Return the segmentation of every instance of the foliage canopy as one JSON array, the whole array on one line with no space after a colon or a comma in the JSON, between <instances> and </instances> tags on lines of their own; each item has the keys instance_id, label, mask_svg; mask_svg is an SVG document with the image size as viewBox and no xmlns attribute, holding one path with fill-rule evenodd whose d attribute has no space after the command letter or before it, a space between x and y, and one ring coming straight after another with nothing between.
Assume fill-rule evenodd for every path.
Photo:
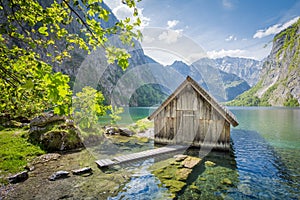
<instances>
[{"instance_id":1,"label":"foliage canopy","mask_svg":"<svg viewBox=\"0 0 300 200\"><path fill-rule=\"evenodd\" d=\"M134 17L119 21L110 27L104 28L103 24L109 20L110 16L110 11L104 8L102 0L9 0L2 0L0 4L0 91L0 113L4 114L12 118L21 117L28 117L49 109L54 109L55 113L60 114L69 114L72 94L69 85L69 77L59 72L54 73L52 69L54 64L60 64L64 59L72 57L70 52L76 48L80 48L89 52L98 47L104 47L106 51L108 62L112 63L116 61L118 65L124 69L128 67L128 59L130 56L125 50L108 45L108 37L113 34L118 34L121 41L133 45L132 39L141 37L141 32L133 28L139 26L141 22L138 16L135 0L127 0L121 1L133 10ZM77 23L82 27L79 32L70 32L67 28Z\"/></svg>"}]
</instances>

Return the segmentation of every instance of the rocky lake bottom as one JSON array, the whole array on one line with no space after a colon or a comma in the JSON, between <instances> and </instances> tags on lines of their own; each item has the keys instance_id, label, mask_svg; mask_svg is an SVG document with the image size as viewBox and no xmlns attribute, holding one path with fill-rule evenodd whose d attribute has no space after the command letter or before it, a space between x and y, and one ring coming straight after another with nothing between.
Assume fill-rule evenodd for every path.
<instances>
[{"instance_id":1,"label":"rocky lake bottom","mask_svg":"<svg viewBox=\"0 0 300 200\"><path fill-rule=\"evenodd\" d=\"M45 155L35 161L29 174L29 178L25 181L17 184L13 184L1 189L2 199L106 199L110 200L121 199L233 199L299 199L300 184L299 157L300 153L299 144L299 135L300 129L298 121L300 114L300 109L268 109L254 108L246 110L237 108L232 110L240 121L240 125L237 129L233 129L231 134L232 144L232 152L207 152L197 149L189 149L185 151L176 152L125 164L113 166L107 169L99 169L94 161L100 159L111 158L115 156L138 152L155 148L151 134L143 134L138 137L109 136L97 145L90 145L86 144L84 149L77 151L65 152L53 157ZM50 182L49 177L54 173L61 170L70 172L69 176ZM84 168L85 167L92 167L92 173L77 175L71 174L72 170Z\"/></svg>"}]
</instances>

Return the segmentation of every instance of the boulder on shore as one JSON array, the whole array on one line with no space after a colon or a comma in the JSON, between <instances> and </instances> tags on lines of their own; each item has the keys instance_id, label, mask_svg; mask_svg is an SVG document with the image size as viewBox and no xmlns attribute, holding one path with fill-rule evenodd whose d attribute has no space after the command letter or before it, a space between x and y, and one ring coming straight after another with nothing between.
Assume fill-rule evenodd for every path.
<instances>
[{"instance_id":1,"label":"boulder on shore","mask_svg":"<svg viewBox=\"0 0 300 200\"><path fill-rule=\"evenodd\" d=\"M72 170L72 174L76 175L91 174L92 174L92 168L88 167L83 168L74 170Z\"/></svg>"},{"instance_id":2,"label":"boulder on shore","mask_svg":"<svg viewBox=\"0 0 300 200\"><path fill-rule=\"evenodd\" d=\"M65 171L58 171L54 173L48 178L50 181L54 181L58 179L67 178L69 177L69 172Z\"/></svg>"},{"instance_id":3,"label":"boulder on shore","mask_svg":"<svg viewBox=\"0 0 300 200\"><path fill-rule=\"evenodd\" d=\"M134 135L134 132L130 131L132 130L127 129L123 128L125 129L120 129L120 135L130 137Z\"/></svg>"},{"instance_id":4,"label":"boulder on shore","mask_svg":"<svg viewBox=\"0 0 300 200\"><path fill-rule=\"evenodd\" d=\"M82 141L80 137L80 132L76 126L75 126L73 121L69 119L65 116L61 116L57 115L52 112L47 112L35 118L30 122L29 139L30 142L40 145L43 149L50 152L60 150L69 150L83 147Z\"/></svg>"},{"instance_id":5,"label":"boulder on shore","mask_svg":"<svg viewBox=\"0 0 300 200\"><path fill-rule=\"evenodd\" d=\"M128 129L124 128L108 127L106 127L105 132L106 134L113 135L118 135L130 137L134 135L135 133L132 131Z\"/></svg>"},{"instance_id":6,"label":"boulder on shore","mask_svg":"<svg viewBox=\"0 0 300 200\"><path fill-rule=\"evenodd\" d=\"M8 181L11 183L17 183L22 182L28 179L29 175L28 177L28 173L27 171L23 171L23 172L18 173L12 176L8 177Z\"/></svg>"}]
</instances>

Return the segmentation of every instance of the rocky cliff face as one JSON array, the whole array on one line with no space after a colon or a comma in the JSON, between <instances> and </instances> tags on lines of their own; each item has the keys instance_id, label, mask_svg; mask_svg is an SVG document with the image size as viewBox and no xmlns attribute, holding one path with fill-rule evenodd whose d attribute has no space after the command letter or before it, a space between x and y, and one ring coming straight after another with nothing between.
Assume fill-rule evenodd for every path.
<instances>
[{"instance_id":1,"label":"rocky cliff face","mask_svg":"<svg viewBox=\"0 0 300 200\"><path fill-rule=\"evenodd\" d=\"M189 66L181 61L175 61L171 66L167 66L177 71L185 77L188 75L198 82L201 86L209 92L218 100L223 102L225 101L229 101L233 99L237 96L251 88L246 81L234 74L223 71L219 69L219 64L211 59L206 58L198 60Z\"/></svg>"},{"instance_id":2,"label":"rocky cliff face","mask_svg":"<svg viewBox=\"0 0 300 200\"><path fill-rule=\"evenodd\" d=\"M274 37L272 50L263 65L260 80L253 88L240 96L232 103L235 105L260 105L283 106L299 106L300 100L300 18L296 23L281 32Z\"/></svg>"},{"instance_id":3,"label":"rocky cliff face","mask_svg":"<svg viewBox=\"0 0 300 200\"><path fill-rule=\"evenodd\" d=\"M231 57L222 57L224 58L219 58L215 59L215 61L218 65L216 66L223 71L227 72L228 73L234 74L245 80L251 86L255 85L258 81L261 69L262 69L262 63L263 62L252 59L241 58Z\"/></svg>"},{"instance_id":4,"label":"rocky cliff face","mask_svg":"<svg viewBox=\"0 0 300 200\"><path fill-rule=\"evenodd\" d=\"M174 88L167 88L157 83L153 74L162 74L165 76L159 81L163 82L174 81L173 87L177 86L185 79L187 75L191 76L201 85L220 101L227 101L232 99L246 90L249 89L249 85L243 80L235 75L224 72L216 68L216 62L212 60L199 61L189 66L181 62L176 62L169 68L177 71L179 75L182 75L181 79L174 77L174 74L167 72L165 67L156 62L152 59L145 55L142 48L137 41L135 48L125 46L118 41L112 41L115 45L126 49L130 52L131 56L129 60L130 65L127 70L123 71L120 67L115 64L109 66L106 62L105 54L103 50L98 50L99 55L93 54L92 56L77 47L71 54L72 58L61 63L52 63L54 71L59 71L70 76L72 84L79 78L83 81L81 86L77 84L78 90L74 87L75 92L80 90L82 86L87 85L93 86L102 91L108 103L111 103L113 99L119 105L127 105L127 103L132 106L150 106L156 104L160 104ZM80 33L81 25L75 21L65 27L70 33ZM117 22L117 18L112 13L108 22L101 22L104 28L112 26ZM48 59L46 54L54 51L54 49L49 48L37 50L43 59ZM115 88L123 88L124 93L132 94L132 96L119 96L114 93ZM54 0L38 1L45 7L51 4ZM59 48L64 49L67 45L66 41L59 41ZM135 69L147 65L142 73ZM137 73L133 72L134 69L144 76L140 78ZM110 10L104 3L102 5L105 9ZM129 90L132 87L134 91Z\"/></svg>"}]
</instances>

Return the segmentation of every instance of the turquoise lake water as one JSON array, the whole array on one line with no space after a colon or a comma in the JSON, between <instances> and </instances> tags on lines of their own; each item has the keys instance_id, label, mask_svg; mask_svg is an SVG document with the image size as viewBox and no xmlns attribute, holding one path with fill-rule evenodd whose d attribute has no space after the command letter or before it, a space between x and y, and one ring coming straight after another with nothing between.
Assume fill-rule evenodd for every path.
<instances>
[{"instance_id":1,"label":"turquoise lake water","mask_svg":"<svg viewBox=\"0 0 300 200\"><path fill-rule=\"evenodd\" d=\"M219 174L211 175L205 171L204 166L199 166L194 170L192 175L188 181L188 185L192 184L201 189L202 194L195 194L188 186L178 195L178 199L197 199L201 197L227 199L299 199L300 193L300 109L265 107L234 107L229 108L236 116L240 125L232 129L231 133L232 145L232 152L228 153L212 152L202 159L214 161L219 166L221 170L228 169L231 177L234 182L233 187L223 188L214 187L218 184L205 182L200 182L201 178L210 179L213 177L217 182ZM132 178L119 195L109 199L117 199L121 198L128 199L134 198L143 199L162 199L166 189L158 186L160 182L146 169L153 161L147 160L141 164L142 168L139 175ZM128 108L123 116L123 120L120 124L129 122L146 117L155 109L151 108ZM188 154L198 154L192 151Z\"/></svg>"}]
</instances>

